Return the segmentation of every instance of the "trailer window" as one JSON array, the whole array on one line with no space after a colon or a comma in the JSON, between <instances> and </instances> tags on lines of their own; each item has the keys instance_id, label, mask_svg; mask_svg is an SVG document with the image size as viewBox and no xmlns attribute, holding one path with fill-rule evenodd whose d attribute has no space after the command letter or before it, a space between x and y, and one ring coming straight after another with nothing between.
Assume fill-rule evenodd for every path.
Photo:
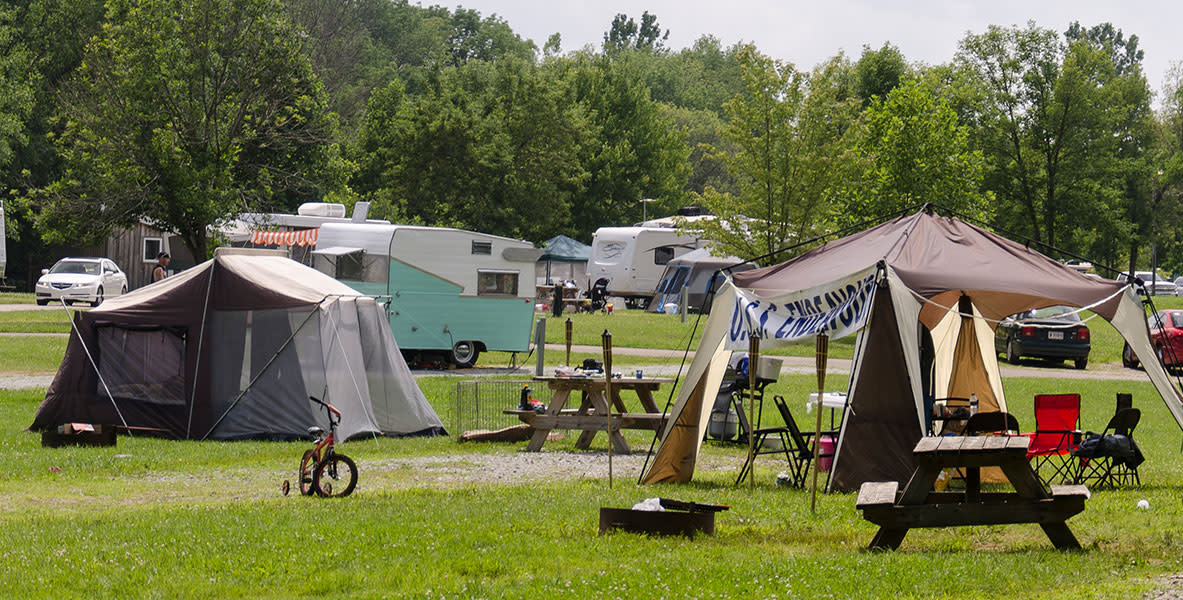
<instances>
[{"instance_id":1,"label":"trailer window","mask_svg":"<svg viewBox=\"0 0 1183 600\"><path fill-rule=\"evenodd\" d=\"M519 274L515 271L502 271L478 270L478 295L505 295L516 296L518 292L518 282Z\"/></svg>"},{"instance_id":2,"label":"trailer window","mask_svg":"<svg viewBox=\"0 0 1183 600\"><path fill-rule=\"evenodd\" d=\"M674 258L674 249L671 247L659 247L654 249L654 260L656 265L665 265Z\"/></svg>"},{"instance_id":3,"label":"trailer window","mask_svg":"<svg viewBox=\"0 0 1183 600\"><path fill-rule=\"evenodd\" d=\"M492 255L492 243L487 241L479 241L473 240L471 243L471 254L476 255Z\"/></svg>"}]
</instances>

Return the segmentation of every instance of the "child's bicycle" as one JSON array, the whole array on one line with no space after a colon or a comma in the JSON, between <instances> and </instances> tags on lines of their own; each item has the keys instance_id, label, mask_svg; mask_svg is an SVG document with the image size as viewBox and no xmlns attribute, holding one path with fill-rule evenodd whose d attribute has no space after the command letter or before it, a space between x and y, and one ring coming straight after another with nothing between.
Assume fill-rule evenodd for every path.
<instances>
[{"instance_id":1,"label":"child's bicycle","mask_svg":"<svg viewBox=\"0 0 1183 600\"><path fill-rule=\"evenodd\" d=\"M358 474L355 462L350 458L335 451L335 435L342 414L329 404L310 396L312 401L324 407L329 416L330 430L327 434L319 427L310 427L307 432L316 438L316 446L303 454L300 466L298 484L301 495L309 495L315 493L323 497L343 497L351 494L356 485ZM283 480L282 493L287 496L291 487L289 480Z\"/></svg>"}]
</instances>

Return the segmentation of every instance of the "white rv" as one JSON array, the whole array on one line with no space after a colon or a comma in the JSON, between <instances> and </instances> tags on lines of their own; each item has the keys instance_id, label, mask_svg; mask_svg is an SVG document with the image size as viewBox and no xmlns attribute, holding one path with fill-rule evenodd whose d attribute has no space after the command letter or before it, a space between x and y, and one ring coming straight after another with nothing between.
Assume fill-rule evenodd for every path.
<instances>
[{"instance_id":1,"label":"white rv","mask_svg":"<svg viewBox=\"0 0 1183 600\"><path fill-rule=\"evenodd\" d=\"M363 293L390 297L388 316L395 339L410 363L429 357L442 358L460 367L472 367L481 351L525 352L529 349L534 303L534 269L541 252L529 242L458 229L401 225L352 223L324 223L320 228L312 265Z\"/></svg>"},{"instance_id":2,"label":"white rv","mask_svg":"<svg viewBox=\"0 0 1183 600\"><path fill-rule=\"evenodd\" d=\"M593 289L598 285L606 289L607 295L621 297L631 306L646 306L654 294L666 266L670 261L705 245L707 241L669 227L603 227L594 232L591 255L587 269L589 284Z\"/></svg>"}]
</instances>

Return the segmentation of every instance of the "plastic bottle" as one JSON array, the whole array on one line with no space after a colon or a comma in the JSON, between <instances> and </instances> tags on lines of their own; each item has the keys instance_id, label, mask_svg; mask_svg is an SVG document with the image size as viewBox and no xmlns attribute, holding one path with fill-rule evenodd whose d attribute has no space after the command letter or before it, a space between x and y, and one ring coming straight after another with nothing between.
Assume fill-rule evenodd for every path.
<instances>
[{"instance_id":1,"label":"plastic bottle","mask_svg":"<svg viewBox=\"0 0 1183 600\"><path fill-rule=\"evenodd\" d=\"M970 415L972 416L978 412L978 399L975 393L970 393Z\"/></svg>"}]
</instances>

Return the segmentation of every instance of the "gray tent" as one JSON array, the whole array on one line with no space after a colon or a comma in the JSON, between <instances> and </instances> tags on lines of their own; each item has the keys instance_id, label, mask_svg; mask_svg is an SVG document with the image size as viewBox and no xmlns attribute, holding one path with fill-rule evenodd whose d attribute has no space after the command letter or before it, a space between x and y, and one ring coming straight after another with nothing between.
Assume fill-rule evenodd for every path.
<instances>
[{"instance_id":1,"label":"gray tent","mask_svg":"<svg viewBox=\"0 0 1183 600\"><path fill-rule=\"evenodd\" d=\"M316 395L342 411L341 438L372 434L402 435L443 433L442 423L415 382L395 342L380 303L321 273L282 256L220 253L215 258L162 281L110 300L94 310L75 313L73 330L63 361L30 428L44 431L65 422L101 423L183 439L306 438L309 425L328 426L326 414L308 399Z\"/></svg>"},{"instance_id":2,"label":"gray tent","mask_svg":"<svg viewBox=\"0 0 1183 600\"><path fill-rule=\"evenodd\" d=\"M673 259L668 263L648 308L649 312L664 313L667 304L680 302L683 288L687 289L687 302L690 309L709 314L714 292L718 290L726 276L720 273L721 269L732 268L732 272L740 272L754 269L757 265L733 256L720 257L712 255L709 248L700 248ZM708 297L708 288L712 294Z\"/></svg>"},{"instance_id":3,"label":"gray tent","mask_svg":"<svg viewBox=\"0 0 1183 600\"><path fill-rule=\"evenodd\" d=\"M583 284L586 280L586 267L591 255L591 247L564 235L558 235L547 241L536 267L536 277L540 283L548 285L552 284L557 280L563 281L570 280Z\"/></svg>"}]
</instances>

